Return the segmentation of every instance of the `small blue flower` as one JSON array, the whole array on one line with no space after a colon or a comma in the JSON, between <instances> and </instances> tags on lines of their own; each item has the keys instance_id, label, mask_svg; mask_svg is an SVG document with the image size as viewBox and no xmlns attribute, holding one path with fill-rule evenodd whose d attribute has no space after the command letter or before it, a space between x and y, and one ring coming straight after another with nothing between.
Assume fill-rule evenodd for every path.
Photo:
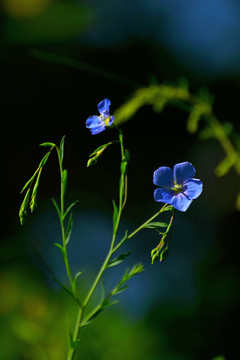
<instances>
[{"instance_id":1,"label":"small blue flower","mask_svg":"<svg viewBox=\"0 0 240 360\"><path fill-rule=\"evenodd\" d=\"M106 126L110 126L113 122L114 120L114 116L110 116L109 111L109 107L111 103L109 99L105 99L98 104L98 108L100 115L101 116L96 116L94 115L89 117L86 121L86 127L90 129L92 135L97 134L103 131L104 131Z\"/></svg>"},{"instance_id":2,"label":"small blue flower","mask_svg":"<svg viewBox=\"0 0 240 360\"><path fill-rule=\"evenodd\" d=\"M195 169L191 163L187 162L177 164L173 166L173 172L171 168L163 166L154 171L153 178L153 183L159 187L154 192L154 199L158 202L162 202L171 205L178 210L183 212L187 210L191 203L193 199L195 199L201 194L203 186L201 180L193 178L195 175Z\"/></svg>"}]
</instances>

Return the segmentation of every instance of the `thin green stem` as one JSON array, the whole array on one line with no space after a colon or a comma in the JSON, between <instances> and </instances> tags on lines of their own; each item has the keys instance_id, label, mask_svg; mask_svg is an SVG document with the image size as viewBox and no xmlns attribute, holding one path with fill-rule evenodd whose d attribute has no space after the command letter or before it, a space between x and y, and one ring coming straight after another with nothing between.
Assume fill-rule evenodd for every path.
<instances>
[{"instance_id":1,"label":"thin green stem","mask_svg":"<svg viewBox=\"0 0 240 360\"><path fill-rule=\"evenodd\" d=\"M79 307L78 315L76 321L72 340L73 342L77 341L80 329L84 311L89 302L89 301L95 290L103 274L106 269L110 259L114 251L114 247L119 227L122 211L126 201L125 186L125 181L126 174L121 170L120 182L119 191L119 204L117 217L113 229L113 233L108 253L100 269L97 274L95 279L86 296L83 302L81 307ZM119 132L119 137L121 152L121 162L125 161L124 147L123 143L123 139L121 131L117 128ZM67 360L72 360L74 356L75 350L74 345L69 351L68 355Z\"/></svg>"},{"instance_id":2,"label":"thin green stem","mask_svg":"<svg viewBox=\"0 0 240 360\"><path fill-rule=\"evenodd\" d=\"M153 220L161 213L165 211L167 206L169 206L169 204L164 204L162 208L150 218L135 230L128 236L128 240L129 239L132 237L148 224Z\"/></svg>"},{"instance_id":3,"label":"thin green stem","mask_svg":"<svg viewBox=\"0 0 240 360\"><path fill-rule=\"evenodd\" d=\"M82 321L83 313L84 310L83 307L79 307L78 313L77 316L75 325L72 339L72 343L70 348L68 352L67 359L68 360L72 360L75 352L75 343L78 339L80 327L81 321Z\"/></svg>"},{"instance_id":4,"label":"thin green stem","mask_svg":"<svg viewBox=\"0 0 240 360\"><path fill-rule=\"evenodd\" d=\"M64 190L63 173L63 169L62 162L60 154L60 151L58 147L56 147L59 162L60 178L61 183L60 198L60 205L61 203L60 212L61 216L60 221L62 237L62 242L64 250L64 254L63 259L64 257L65 266L67 274L73 293L74 293L73 282L73 277L72 275L67 252L66 235L66 233L64 223Z\"/></svg>"}]
</instances>

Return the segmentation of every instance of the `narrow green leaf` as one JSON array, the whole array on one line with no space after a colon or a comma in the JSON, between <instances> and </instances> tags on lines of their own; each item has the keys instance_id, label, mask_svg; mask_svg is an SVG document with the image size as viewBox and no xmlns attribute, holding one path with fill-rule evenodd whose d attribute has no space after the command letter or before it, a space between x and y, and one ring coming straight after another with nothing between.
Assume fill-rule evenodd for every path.
<instances>
[{"instance_id":1,"label":"narrow green leaf","mask_svg":"<svg viewBox=\"0 0 240 360\"><path fill-rule=\"evenodd\" d=\"M130 269L129 274L130 278L131 277L135 275L140 273L140 272L144 271L144 266L140 263L135 265Z\"/></svg>"},{"instance_id":2,"label":"narrow green leaf","mask_svg":"<svg viewBox=\"0 0 240 360\"><path fill-rule=\"evenodd\" d=\"M43 167L47 161L49 156L51 153L49 150L48 154L47 152L41 161L40 161L39 165L38 169L39 167L39 169Z\"/></svg>"},{"instance_id":3,"label":"narrow green leaf","mask_svg":"<svg viewBox=\"0 0 240 360\"><path fill-rule=\"evenodd\" d=\"M87 167L94 165L97 163L98 159L102 154L104 150L110 146L113 142L110 142L106 144L100 146L96 149L94 151L89 157L89 159L87 163Z\"/></svg>"},{"instance_id":4,"label":"narrow green leaf","mask_svg":"<svg viewBox=\"0 0 240 360\"><path fill-rule=\"evenodd\" d=\"M108 266L106 267L109 268L115 266L116 266L124 261L131 253L132 252L127 252L125 253L124 253L120 255L116 258L109 262Z\"/></svg>"},{"instance_id":5,"label":"narrow green leaf","mask_svg":"<svg viewBox=\"0 0 240 360\"><path fill-rule=\"evenodd\" d=\"M103 151L113 143L114 142L109 142L100 146L91 153L89 157L91 157L98 153L99 151Z\"/></svg>"},{"instance_id":6,"label":"narrow green leaf","mask_svg":"<svg viewBox=\"0 0 240 360\"><path fill-rule=\"evenodd\" d=\"M34 173L33 175L26 183L23 187L20 193L22 193L34 179L37 174L39 170L38 168Z\"/></svg>"},{"instance_id":7,"label":"narrow green leaf","mask_svg":"<svg viewBox=\"0 0 240 360\"><path fill-rule=\"evenodd\" d=\"M126 282L132 278L135 275L143 271L144 269L142 264L135 264L131 269L127 268L120 281L119 282L111 292L109 296L113 296L126 289Z\"/></svg>"},{"instance_id":8,"label":"narrow green leaf","mask_svg":"<svg viewBox=\"0 0 240 360\"><path fill-rule=\"evenodd\" d=\"M46 147L55 147L57 146L53 143L49 142L46 142L39 144L39 146Z\"/></svg>"},{"instance_id":9,"label":"narrow green leaf","mask_svg":"<svg viewBox=\"0 0 240 360\"><path fill-rule=\"evenodd\" d=\"M100 282L102 283L101 298L101 303L103 303L105 298L105 284L103 280Z\"/></svg>"},{"instance_id":10,"label":"narrow green leaf","mask_svg":"<svg viewBox=\"0 0 240 360\"><path fill-rule=\"evenodd\" d=\"M27 214L27 210L30 197L30 188L29 188L26 193L22 203L20 207L19 214L20 224L23 225L23 223Z\"/></svg>"},{"instance_id":11,"label":"narrow green leaf","mask_svg":"<svg viewBox=\"0 0 240 360\"><path fill-rule=\"evenodd\" d=\"M69 295L70 295L73 300L77 302L78 306L80 304L79 301L70 290L63 285L56 277L52 275L53 276L51 276L54 281Z\"/></svg>"},{"instance_id":12,"label":"narrow green leaf","mask_svg":"<svg viewBox=\"0 0 240 360\"><path fill-rule=\"evenodd\" d=\"M57 243L54 243L55 246L59 248L61 252L63 257L65 258L66 256L66 252L63 246Z\"/></svg>"},{"instance_id":13,"label":"narrow green leaf","mask_svg":"<svg viewBox=\"0 0 240 360\"><path fill-rule=\"evenodd\" d=\"M153 229L161 227L162 228L168 227L168 224L164 222L152 222L144 226L144 228L151 228Z\"/></svg>"},{"instance_id":14,"label":"narrow green leaf","mask_svg":"<svg viewBox=\"0 0 240 360\"><path fill-rule=\"evenodd\" d=\"M61 140L59 149L60 151L60 155L61 163L63 162L64 154L64 149L65 135L64 135Z\"/></svg>"},{"instance_id":15,"label":"narrow green leaf","mask_svg":"<svg viewBox=\"0 0 240 360\"><path fill-rule=\"evenodd\" d=\"M77 200L75 201L69 205L69 206L65 212L64 215L64 219L66 216L73 207L74 206L80 201Z\"/></svg>"},{"instance_id":16,"label":"narrow green leaf","mask_svg":"<svg viewBox=\"0 0 240 360\"><path fill-rule=\"evenodd\" d=\"M113 295L114 295L114 296L119 294L125 290L130 286L128 285L124 285L126 286L121 286L120 288L116 289L116 290Z\"/></svg>"},{"instance_id":17,"label":"narrow green leaf","mask_svg":"<svg viewBox=\"0 0 240 360\"><path fill-rule=\"evenodd\" d=\"M110 301L110 297L107 297L104 301L96 306L83 320L81 328L89 324L106 308L113 305L117 304L120 301Z\"/></svg>"},{"instance_id":18,"label":"narrow green leaf","mask_svg":"<svg viewBox=\"0 0 240 360\"><path fill-rule=\"evenodd\" d=\"M35 184L33 188L32 195L31 194L30 209L32 213L37 205L37 194L40 178L42 170L42 168L40 168L38 174Z\"/></svg>"},{"instance_id":19,"label":"narrow green leaf","mask_svg":"<svg viewBox=\"0 0 240 360\"><path fill-rule=\"evenodd\" d=\"M76 273L74 277L72 286L73 288L74 294L76 294L76 282L78 278L78 277L84 272L80 271Z\"/></svg>"},{"instance_id":20,"label":"narrow green leaf","mask_svg":"<svg viewBox=\"0 0 240 360\"><path fill-rule=\"evenodd\" d=\"M114 230L115 226L118 214L118 208L115 201L113 199L113 228Z\"/></svg>"},{"instance_id":21,"label":"narrow green leaf","mask_svg":"<svg viewBox=\"0 0 240 360\"><path fill-rule=\"evenodd\" d=\"M55 207L59 217L60 223L62 221L62 217L60 209L57 204L54 198L51 198L52 201Z\"/></svg>"},{"instance_id":22,"label":"narrow green leaf","mask_svg":"<svg viewBox=\"0 0 240 360\"><path fill-rule=\"evenodd\" d=\"M67 171L65 168L62 173L61 180L61 181L63 185L63 190L64 194L65 194L67 186Z\"/></svg>"},{"instance_id":23,"label":"narrow green leaf","mask_svg":"<svg viewBox=\"0 0 240 360\"><path fill-rule=\"evenodd\" d=\"M166 207L162 210L162 212L171 211L173 210L173 206L170 205Z\"/></svg>"},{"instance_id":24,"label":"narrow green leaf","mask_svg":"<svg viewBox=\"0 0 240 360\"><path fill-rule=\"evenodd\" d=\"M66 245L67 245L70 239L72 231L73 223L73 214L71 213L69 217L67 228L66 233Z\"/></svg>"},{"instance_id":25,"label":"narrow green leaf","mask_svg":"<svg viewBox=\"0 0 240 360\"><path fill-rule=\"evenodd\" d=\"M123 245L123 243L125 243L128 238L128 230L126 230L124 236L119 242L114 249L115 252L119 247Z\"/></svg>"}]
</instances>

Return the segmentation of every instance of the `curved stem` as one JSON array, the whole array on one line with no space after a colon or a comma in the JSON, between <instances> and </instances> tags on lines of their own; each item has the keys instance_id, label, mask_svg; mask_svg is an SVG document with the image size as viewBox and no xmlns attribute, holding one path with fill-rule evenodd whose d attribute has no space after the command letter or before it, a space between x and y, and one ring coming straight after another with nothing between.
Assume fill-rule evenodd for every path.
<instances>
[{"instance_id":1,"label":"curved stem","mask_svg":"<svg viewBox=\"0 0 240 360\"><path fill-rule=\"evenodd\" d=\"M125 186L126 180L126 176L125 171L123 172L121 167L120 185L119 188L119 201L118 212L116 220L113 228L113 232L109 250L105 259L103 262L101 267L97 274L95 279L86 296L82 304L79 308L77 318L75 324L73 336L72 340L73 344L78 340L79 332L81 328L81 323L83 316L84 311L89 302L89 301L95 290L103 274L106 269L110 259L114 251L114 247L119 227L122 211L126 201L126 190ZM119 132L119 137L121 152L121 162L122 164L125 160L124 148L123 141L123 137L121 131L117 128ZM74 356L75 352L75 347L73 346L69 350L67 360L72 360Z\"/></svg>"}]
</instances>

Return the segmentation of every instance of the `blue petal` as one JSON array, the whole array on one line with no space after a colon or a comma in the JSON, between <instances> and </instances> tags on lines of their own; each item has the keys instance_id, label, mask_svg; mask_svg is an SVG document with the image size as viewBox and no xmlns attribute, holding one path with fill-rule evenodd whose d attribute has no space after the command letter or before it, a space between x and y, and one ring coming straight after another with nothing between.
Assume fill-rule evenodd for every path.
<instances>
[{"instance_id":1,"label":"blue petal","mask_svg":"<svg viewBox=\"0 0 240 360\"><path fill-rule=\"evenodd\" d=\"M166 203L173 206L176 209L180 211L186 211L187 209L190 205L192 201L192 199L190 199L182 193L180 193L176 195L175 192L169 189L168 189L159 188L154 191L154 197L155 201L160 202Z\"/></svg>"},{"instance_id":2,"label":"blue petal","mask_svg":"<svg viewBox=\"0 0 240 360\"><path fill-rule=\"evenodd\" d=\"M189 198L183 193L178 193L175 197L173 201L170 205L171 205L176 209L180 211L181 211L185 212L188 208L190 205L192 201L193 200Z\"/></svg>"},{"instance_id":3,"label":"blue petal","mask_svg":"<svg viewBox=\"0 0 240 360\"><path fill-rule=\"evenodd\" d=\"M158 186L163 187L167 187L171 188L172 187L174 182L173 173L172 169L168 167L162 166L163 167L159 167L155 172L154 170L153 179L153 183Z\"/></svg>"},{"instance_id":4,"label":"blue petal","mask_svg":"<svg viewBox=\"0 0 240 360\"><path fill-rule=\"evenodd\" d=\"M103 123L102 118L101 120L100 116L90 116L86 121L86 127L89 128L93 128L99 126L101 126Z\"/></svg>"},{"instance_id":5,"label":"blue petal","mask_svg":"<svg viewBox=\"0 0 240 360\"><path fill-rule=\"evenodd\" d=\"M191 199L195 199L201 194L203 186L202 182L198 179L190 179L186 181L183 186L183 193L188 197Z\"/></svg>"},{"instance_id":6,"label":"blue petal","mask_svg":"<svg viewBox=\"0 0 240 360\"><path fill-rule=\"evenodd\" d=\"M178 185L185 183L183 182L189 179L189 178L193 178L195 174L195 169L191 163L187 162L182 162L184 163L181 163L174 165L173 170L174 178L177 184L180 184Z\"/></svg>"},{"instance_id":7,"label":"blue petal","mask_svg":"<svg viewBox=\"0 0 240 360\"><path fill-rule=\"evenodd\" d=\"M109 107L111 104L110 100L109 99L105 99L98 104L98 109L100 114L105 117L109 116Z\"/></svg>"},{"instance_id":8,"label":"blue petal","mask_svg":"<svg viewBox=\"0 0 240 360\"><path fill-rule=\"evenodd\" d=\"M169 189L157 188L154 192L154 197L155 201L160 202L171 204L174 200L175 196L175 192Z\"/></svg>"},{"instance_id":9,"label":"blue petal","mask_svg":"<svg viewBox=\"0 0 240 360\"><path fill-rule=\"evenodd\" d=\"M93 135L97 134L105 130L105 125L101 125L96 127L95 127L91 129L90 128L92 135Z\"/></svg>"}]
</instances>

